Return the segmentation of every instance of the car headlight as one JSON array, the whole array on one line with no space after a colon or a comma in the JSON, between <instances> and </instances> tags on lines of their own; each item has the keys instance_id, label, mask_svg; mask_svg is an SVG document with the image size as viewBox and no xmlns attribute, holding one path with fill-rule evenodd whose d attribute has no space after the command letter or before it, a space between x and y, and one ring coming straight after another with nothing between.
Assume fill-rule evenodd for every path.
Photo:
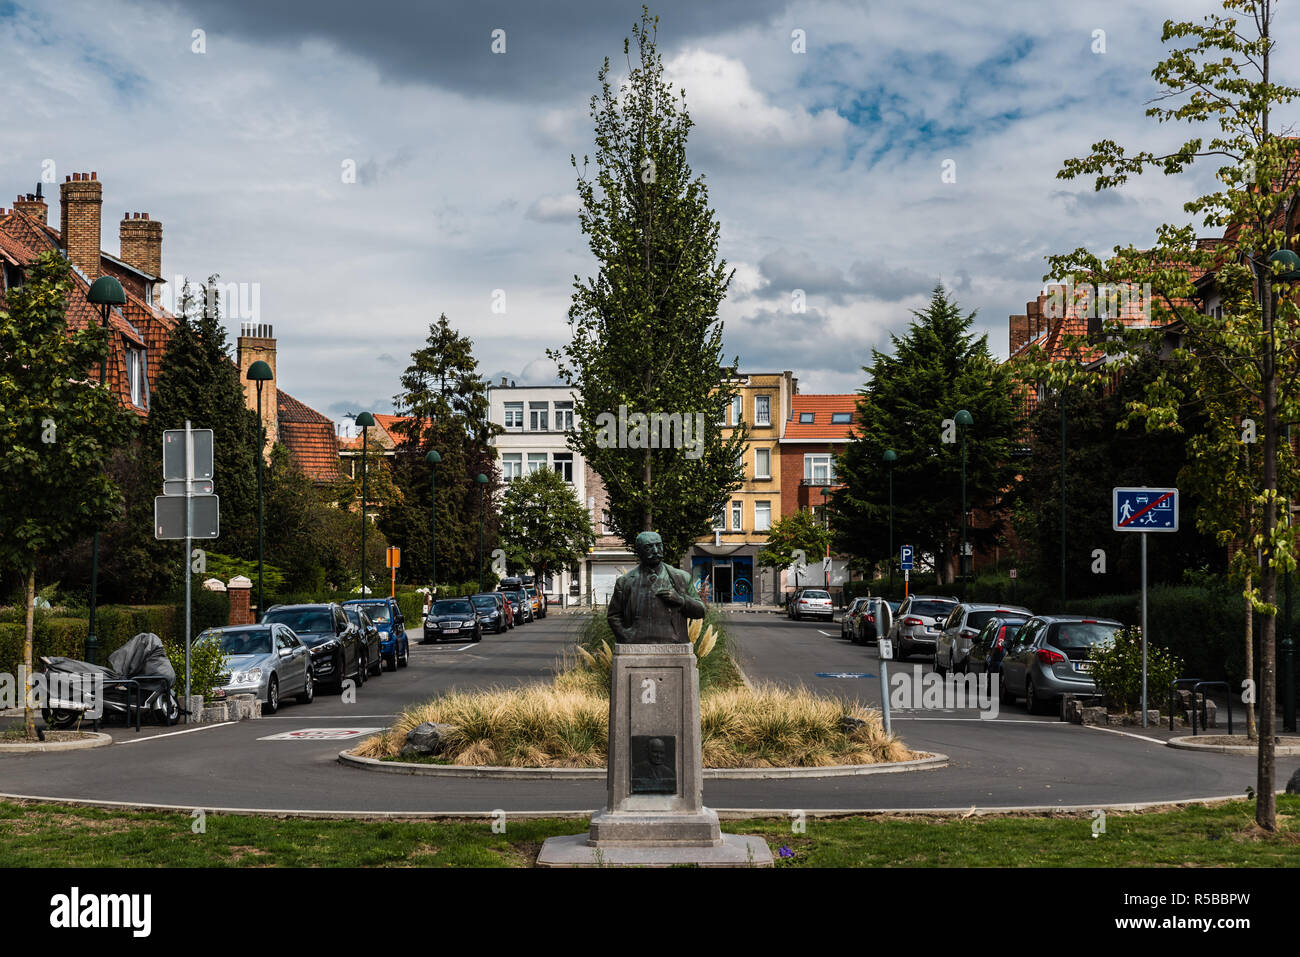
<instances>
[{"instance_id":1,"label":"car headlight","mask_svg":"<svg viewBox=\"0 0 1300 957\"><path fill-rule=\"evenodd\" d=\"M461 627L473 627L477 623L474 621L465 621L461 623Z\"/></svg>"},{"instance_id":2,"label":"car headlight","mask_svg":"<svg viewBox=\"0 0 1300 957\"><path fill-rule=\"evenodd\" d=\"M245 671L237 671L232 673L231 678L231 684L252 684L260 682L262 675L262 670L259 666Z\"/></svg>"}]
</instances>

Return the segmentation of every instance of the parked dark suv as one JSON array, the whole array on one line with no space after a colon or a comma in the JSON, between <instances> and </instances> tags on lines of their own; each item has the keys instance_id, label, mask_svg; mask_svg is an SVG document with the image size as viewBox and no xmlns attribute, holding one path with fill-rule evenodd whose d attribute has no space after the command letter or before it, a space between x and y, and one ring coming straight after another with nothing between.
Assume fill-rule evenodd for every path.
<instances>
[{"instance_id":1,"label":"parked dark suv","mask_svg":"<svg viewBox=\"0 0 1300 957\"><path fill-rule=\"evenodd\" d=\"M370 665L362 638L357 628L350 622L339 604L331 602L317 604L275 605L266 612L261 623L279 623L288 626L311 650L313 673L317 685L328 686L337 691L341 690L345 679L354 678L357 687L363 686Z\"/></svg>"},{"instance_id":2,"label":"parked dark suv","mask_svg":"<svg viewBox=\"0 0 1300 957\"><path fill-rule=\"evenodd\" d=\"M1001 695L1003 703L1009 703L1017 697L1025 697L1027 710L1034 714L1050 711L1063 693L1095 694L1096 687L1091 671L1090 653L1093 647L1108 643L1123 626L1117 620L1076 616L1053 615L1032 617L1019 632L1002 659Z\"/></svg>"}]
</instances>

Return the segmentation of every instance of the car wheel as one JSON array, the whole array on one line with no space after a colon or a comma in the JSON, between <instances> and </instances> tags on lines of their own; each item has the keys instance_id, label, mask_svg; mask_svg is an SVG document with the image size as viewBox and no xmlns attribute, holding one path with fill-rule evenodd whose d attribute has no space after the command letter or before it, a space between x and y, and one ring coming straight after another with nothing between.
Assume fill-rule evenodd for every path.
<instances>
[{"instance_id":1,"label":"car wheel","mask_svg":"<svg viewBox=\"0 0 1300 957\"><path fill-rule=\"evenodd\" d=\"M279 709L279 695L278 680L277 676L273 674L269 680L266 702L264 703L263 711L268 714L276 714Z\"/></svg>"},{"instance_id":2,"label":"car wheel","mask_svg":"<svg viewBox=\"0 0 1300 957\"><path fill-rule=\"evenodd\" d=\"M398 657L398 651L397 646L395 643L393 651L388 657L389 671L396 671L398 667L397 659Z\"/></svg>"},{"instance_id":3,"label":"car wheel","mask_svg":"<svg viewBox=\"0 0 1300 957\"><path fill-rule=\"evenodd\" d=\"M1000 672L991 672L990 675L997 675L999 682L999 696L1001 704L1013 704L1016 700L1016 696Z\"/></svg>"},{"instance_id":4,"label":"car wheel","mask_svg":"<svg viewBox=\"0 0 1300 957\"><path fill-rule=\"evenodd\" d=\"M1040 714L1044 712L1044 703L1039 695L1035 694L1033 682L1030 678L1026 684L1026 692L1025 699L1027 711L1031 714Z\"/></svg>"},{"instance_id":5,"label":"car wheel","mask_svg":"<svg viewBox=\"0 0 1300 957\"><path fill-rule=\"evenodd\" d=\"M938 653L936 650L934 662L934 669L937 674L941 676L946 676L949 670L949 668L945 665L941 664Z\"/></svg>"},{"instance_id":6,"label":"car wheel","mask_svg":"<svg viewBox=\"0 0 1300 957\"><path fill-rule=\"evenodd\" d=\"M314 699L314 679L312 674L309 669L305 677L304 691L295 697L299 704L310 704Z\"/></svg>"},{"instance_id":7,"label":"car wheel","mask_svg":"<svg viewBox=\"0 0 1300 957\"><path fill-rule=\"evenodd\" d=\"M374 662L370 667L369 674L372 677L377 677L381 675L383 671L382 653L379 653ZM368 655L367 660L369 661Z\"/></svg>"},{"instance_id":8,"label":"car wheel","mask_svg":"<svg viewBox=\"0 0 1300 957\"><path fill-rule=\"evenodd\" d=\"M901 662L907 660L908 656L901 638L895 644L894 649L893 660Z\"/></svg>"},{"instance_id":9,"label":"car wheel","mask_svg":"<svg viewBox=\"0 0 1300 957\"><path fill-rule=\"evenodd\" d=\"M402 655L398 660L398 665L401 667L407 667L409 664L409 644L404 646Z\"/></svg>"},{"instance_id":10,"label":"car wheel","mask_svg":"<svg viewBox=\"0 0 1300 957\"><path fill-rule=\"evenodd\" d=\"M357 688L362 687L365 683L368 671L368 662L365 656L358 652L356 660L355 673L354 678Z\"/></svg>"}]
</instances>

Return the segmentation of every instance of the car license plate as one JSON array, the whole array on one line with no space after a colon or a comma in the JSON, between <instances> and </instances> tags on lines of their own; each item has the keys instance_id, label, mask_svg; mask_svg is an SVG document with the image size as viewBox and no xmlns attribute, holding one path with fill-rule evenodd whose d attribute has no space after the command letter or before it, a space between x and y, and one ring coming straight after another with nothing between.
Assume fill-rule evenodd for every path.
<instances>
[{"instance_id":1,"label":"car license plate","mask_svg":"<svg viewBox=\"0 0 1300 957\"><path fill-rule=\"evenodd\" d=\"M1083 661L1076 661L1074 664L1076 671L1083 672L1091 672L1092 660L1085 660Z\"/></svg>"},{"instance_id":2,"label":"car license plate","mask_svg":"<svg viewBox=\"0 0 1300 957\"><path fill-rule=\"evenodd\" d=\"M449 626L443 626L443 631L445 632L454 633L459 631L460 629L455 627Z\"/></svg>"}]
</instances>

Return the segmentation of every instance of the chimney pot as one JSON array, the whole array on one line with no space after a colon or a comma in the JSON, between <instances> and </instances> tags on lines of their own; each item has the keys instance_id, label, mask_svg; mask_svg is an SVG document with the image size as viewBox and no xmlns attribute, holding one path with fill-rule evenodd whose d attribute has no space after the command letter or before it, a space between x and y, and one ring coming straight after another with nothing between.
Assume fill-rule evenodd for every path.
<instances>
[{"instance_id":1,"label":"chimney pot","mask_svg":"<svg viewBox=\"0 0 1300 957\"><path fill-rule=\"evenodd\" d=\"M97 178L97 172L93 171L92 171L90 179L94 180L98 179Z\"/></svg>"},{"instance_id":2,"label":"chimney pot","mask_svg":"<svg viewBox=\"0 0 1300 957\"><path fill-rule=\"evenodd\" d=\"M70 175L65 175L65 182L71 182L72 180L72 176Z\"/></svg>"}]
</instances>

